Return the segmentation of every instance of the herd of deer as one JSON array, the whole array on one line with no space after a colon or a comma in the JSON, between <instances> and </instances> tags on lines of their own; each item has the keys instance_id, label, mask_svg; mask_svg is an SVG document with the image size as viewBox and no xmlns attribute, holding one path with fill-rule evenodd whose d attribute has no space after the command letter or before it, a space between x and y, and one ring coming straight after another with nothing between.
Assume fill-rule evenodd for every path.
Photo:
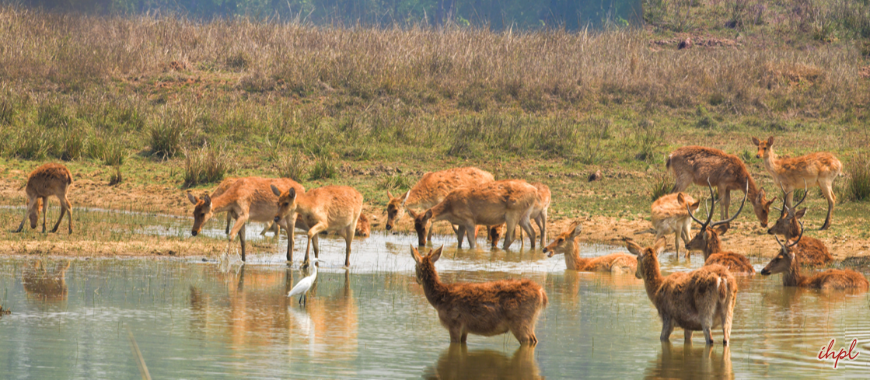
<instances>
[{"instance_id":1,"label":"herd of deer","mask_svg":"<svg viewBox=\"0 0 870 380\"><path fill-rule=\"evenodd\" d=\"M654 245L644 248L626 236L625 243L631 255L620 253L594 258L579 257L580 222L575 222L546 246L550 190L546 185L518 180L495 180L491 173L473 167L452 169L426 174L409 190L395 198L388 190L386 230L393 230L406 209L413 219L420 247L431 240L433 222L449 221L461 248L464 239L474 249L479 225L485 227L494 248L504 225L504 250L512 244L518 224L535 248L536 233L529 222L533 219L539 227L544 254L564 254L567 270L633 273L645 282L646 292L658 311L663 323L661 339L667 341L675 326L682 328L688 341L694 331L703 331L708 344L712 344L711 328L723 327L724 343L728 343L738 288L734 275L755 275L755 270L745 256L722 249L721 237L749 200L762 227L767 227L769 211L776 198L768 200L739 158L716 149L688 145L669 154L666 167L673 172L676 183L671 194L659 198L652 205L652 231L656 234ZM315 257L319 257L318 235L323 232L336 232L346 240L345 267L350 265L351 242L355 236L369 234L370 226L362 211L363 195L348 186L327 186L307 191L294 180L250 177L225 179L212 193L199 197L186 193L194 208L192 235L197 236L206 221L217 213L226 212L228 245L239 235L242 261L245 257L245 226L247 221L271 222L288 233L287 261L292 261L295 228L307 231L306 263L313 244ZM773 136L764 141L752 139L768 171L783 194L782 214L768 233L774 235L782 250L761 272L764 276L782 272L783 285L828 289L868 289L868 281L856 271L829 269L809 277L801 274L802 265L816 267L833 261L822 241L805 236L802 219L807 209L797 209L806 198L808 184L820 187L829 207L822 229L830 228L835 199L831 186L842 170L842 163L830 153L818 153L792 158L778 157L773 151ZM468 333L488 336L510 332L523 344L536 345L535 320L549 301L543 287L527 279L477 283L442 283L434 266L442 252L440 247L423 256L412 245L411 254L416 264L416 278L443 324L449 330L451 342L465 342ZM45 229L44 203L49 195L59 197L62 213L52 232L56 231L65 213L70 213L69 230L72 234L71 204L65 197L73 176L60 164L45 164L30 174L26 185L28 208L18 232L28 217L32 228L36 228L39 210L43 210L43 233ZM706 262L701 269L662 276L657 256L665 250L665 234L674 233L678 258L681 238L687 251L702 251ZM709 187L710 199L705 202L706 215L704 222L694 216L701 204L683 191L692 183ZM730 193L733 189L745 193L737 212L729 218ZM793 202L794 189L805 189L801 201ZM712 222L716 203L720 205L721 221ZM692 221L701 227L690 240ZM718 188L718 199L714 199L714 187ZM776 235L785 235L784 244Z\"/></svg>"}]
</instances>

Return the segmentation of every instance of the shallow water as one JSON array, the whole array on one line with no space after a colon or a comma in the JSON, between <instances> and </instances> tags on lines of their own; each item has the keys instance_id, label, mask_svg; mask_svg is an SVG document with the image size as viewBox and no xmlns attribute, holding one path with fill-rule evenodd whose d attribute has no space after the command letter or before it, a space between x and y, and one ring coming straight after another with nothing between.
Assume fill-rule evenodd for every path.
<instances>
[{"instance_id":1,"label":"shallow water","mask_svg":"<svg viewBox=\"0 0 870 380\"><path fill-rule=\"evenodd\" d=\"M718 344L707 348L698 332L692 345L685 345L678 329L664 345L658 340L661 324L640 280L628 275L566 272L563 257L548 258L538 250L456 250L452 236L437 237L434 244L447 246L437 266L445 282L490 280L527 277L545 286L550 302L537 324L538 347L522 350L512 335L485 337L470 335L467 347L449 345L449 337L415 280L408 246L416 239L406 234L388 236L376 231L371 238L354 240L350 271L342 270L344 242L331 236L321 240L323 266L305 308L285 295L305 274L298 267L305 241L298 240L294 266L288 268L282 261L284 243L259 238L259 228L248 228L257 244L247 266L229 265L193 258L181 260L95 259L68 261L21 258L0 259L0 305L13 312L0 317L0 378L132 378L140 377L128 334L129 329L153 378L469 378L596 378L799 377L842 376L867 377L870 373L870 328L868 294L829 293L783 288L778 275L741 279L730 349L721 346L721 329L713 331ZM832 337L839 348L858 338L858 359L840 362L837 370L815 358ZM703 264L698 254L689 262L667 253L661 257L664 272L692 270ZM189 229L190 222L182 219L155 227L137 221L142 231ZM581 255L594 256L624 250L618 247L586 246ZM223 220L208 224L217 237L223 233ZM756 270L765 263L756 260Z\"/></svg>"}]
</instances>

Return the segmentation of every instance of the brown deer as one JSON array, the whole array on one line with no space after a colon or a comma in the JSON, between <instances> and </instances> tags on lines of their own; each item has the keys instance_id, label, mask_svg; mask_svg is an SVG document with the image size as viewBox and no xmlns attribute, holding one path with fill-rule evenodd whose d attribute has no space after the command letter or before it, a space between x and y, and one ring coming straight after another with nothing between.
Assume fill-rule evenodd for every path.
<instances>
[{"instance_id":1,"label":"brown deer","mask_svg":"<svg viewBox=\"0 0 870 380\"><path fill-rule=\"evenodd\" d=\"M828 203L828 209L826 218L821 230L825 230L830 227L832 214L836 199L833 189L833 182L842 172L842 163L829 152L818 152L794 158L788 157L779 158L773 150L774 137L770 136L765 142L753 137L752 142L758 147L757 158L762 158L766 169L772 176L775 184L782 187L788 193L785 202L789 207L793 207L793 195L791 191L799 187L801 183L819 186Z\"/></svg>"},{"instance_id":2,"label":"brown deer","mask_svg":"<svg viewBox=\"0 0 870 380\"><path fill-rule=\"evenodd\" d=\"M518 223L523 228L531 239L531 245L534 249L535 234L530 224L529 218L537 197L537 189L523 180L502 180L485 183L477 186L460 188L447 195L443 201L424 212L416 213L409 210L415 221L415 226L420 246L425 246L427 241L427 229L433 221L446 220L458 226L456 233L461 248L463 236L467 235L470 247L474 248L476 244L476 225L496 226L506 223L506 230L503 248L507 249L514 240L514 231Z\"/></svg>"},{"instance_id":3,"label":"brown deer","mask_svg":"<svg viewBox=\"0 0 870 380\"><path fill-rule=\"evenodd\" d=\"M21 281L26 294L28 298L43 303L50 303L63 301L67 301L68 289L65 279L65 273L70 268L71 261L61 262L56 262L50 271L48 265L42 260L34 260L32 268L26 265L23 271Z\"/></svg>"},{"instance_id":4,"label":"brown deer","mask_svg":"<svg viewBox=\"0 0 870 380\"><path fill-rule=\"evenodd\" d=\"M539 182L530 184L536 187L538 195L534 206L530 215L530 219L535 221L541 234L541 241L540 243L542 247L546 245L547 237L547 223L548 219L547 215L551 200L551 193L548 186ZM489 226L487 239L491 242L491 248L496 248L499 239L501 234L503 225L497 226ZM519 230L521 243L523 243L522 230ZM531 246L534 247L534 242Z\"/></svg>"},{"instance_id":5,"label":"brown deer","mask_svg":"<svg viewBox=\"0 0 870 380\"><path fill-rule=\"evenodd\" d=\"M803 266L816 267L826 265L834 260L824 243L818 239L806 236L800 239L798 244L790 248L791 252L800 257L800 261ZM777 234L784 235L787 242L801 234L802 230L798 220L805 216L806 208L795 211L805 200L807 194L805 186L805 191L801 200L796 203L792 208L783 202L782 217L768 230L768 234ZM783 189L785 199L787 194Z\"/></svg>"},{"instance_id":6,"label":"brown deer","mask_svg":"<svg viewBox=\"0 0 870 380\"><path fill-rule=\"evenodd\" d=\"M25 189L27 197L27 211L15 233L21 232L25 222L29 217L31 229L36 229L38 221L40 208L42 209L43 217L42 232L46 232L46 213L48 197L53 196L58 198L61 208L60 217L50 232L55 233L64 217L68 212L68 233L72 234L72 211L71 204L66 195L73 180L70 171L63 165L55 163L48 163L38 167L29 174Z\"/></svg>"},{"instance_id":7,"label":"brown deer","mask_svg":"<svg viewBox=\"0 0 870 380\"><path fill-rule=\"evenodd\" d=\"M727 268L720 265L705 266L692 272L677 272L665 277L661 273L657 256L665 249L665 238L660 239L651 247L642 248L630 239L625 238L628 250L638 256L637 261L636 277L644 280L648 296L658 311L663 324L660 340L664 341L668 340L675 326L683 328L685 341L691 341L693 331L703 331L707 345L713 344L711 329L720 325L723 327L724 344L728 345L730 335L737 292L737 281Z\"/></svg>"},{"instance_id":8,"label":"brown deer","mask_svg":"<svg viewBox=\"0 0 870 380\"><path fill-rule=\"evenodd\" d=\"M273 220L278 209L276 205L278 199L269 188L276 186L286 189L293 189L300 192L304 191L301 185L288 178L273 179L254 177L238 178L225 191L213 197L206 193L201 199L188 192L187 196L190 202L195 205L193 213L194 223L190 234L197 236L205 223L217 213L226 212L236 220L228 236L228 247L238 234L241 246L241 259L245 262L245 226L247 221L268 222ZM302 221L298 221L295 227L307 229L307 225ZM292 241L292 228L286 230ZM278 224L284 224L286 229L286 222L282 221Z\"/></svg>"},{"instance_id":9,"label":"brown deer","mask_svg":"<svg viewBox=\"0 0 870 380\"><path fill-rule=\"evenodd\" d=\"M686 250L702 250L705 260L705 266L713 265L717 264L725 267L733 273L739 274L754 275L755 270L748 259L744 256L740 254L728 251L723 251L719 235L725 233L727 224L738 216L744 207L746 199L745 195L738 210L731 218L710 224L714 213L716 201L714 197L712 186L709 186L711 195L710 200L711 207L707 214L706 222L702 222L695 217L687 204L686 208L691 219L701 225L700 229L693 239L686 244Z\"/></svg>"},{"instance_id":10,"label":"brown deer","mask_svg":"<svg viewBox=\"0 0 870 380\"><path fill-rule=\"evenodd\" d=\"M428 209L438 204L452 191L461 187L474 186L494 180L493 174L474 167L464 167L426 173L410 190L397 197L393 197L390 191L387 191L388 198L386 230L392 230L404 214L405 208L413 206L424 209ZM430 230L427 239L431 240L432 231Z\"/></svg>"},{"instance_id":11,"label":"brown deer","mask_svg":"<svg viewBox=\"0 0 870 380\"><path fill-rule=\"evenodd\" d=\"M691 220L688 213L686 212L687 208L693 212L698 209L701 201L696 201L689 195L682 192L665 195L657 199L651 206L651 217L653 229L636 232L637 234L644 233L656 233L655 240L657 240L666 234L675 233L675 248L677 257L679 257L680 251L680 240L682 237L683 242L688 242L691 231ZM690 252L686 250L686 258L689 257Z\"/></svg>"},{"instance_id":12,"label":"brown deer","mask_svg":"<svg viewBox=\"0 0 870 380\"><path fill-rule=\"evenodd\" d=\"M279 197L276 203L278 209L274 216L276 222L285 218L289 221L302 221L306 227L308 239L304 262L308 263L311 244L317 244L316 236L322 232L336 232L346 240L345 268L350 266L349 259L351 252L351 245L363 205L363 196L356 189L346 186L326 186L311 190L306 193L297 193L294 188L283 191L272 185L272 192ZM290 231L289 235L287 260L292 261L294 233ZM315 257L319 257L319 252L315 249Z\"/></svg>"},{"instance_id":13,"label":"brown deer","mask_svg":"<svg viewBox=\"0 0 870 380\"><path fill-rule=\"evenodd\" d=\"M835 269L829 269L811 276L804 276L801 272L800 257L793 252L791 248L795 247L801 239L803 228L801 224L801 232L798 236L796 241L783 244L775 234L774 236L781 248L776 257L761 271L761 275L768 275L782 273L782 280L783 286L793 286L820 289L848 289L867 290L870 283L861 273L848 269L843 270Z\"/></svg>"},{"instance_id":14,"label":"brown deer","mask_svg":"<svg viewBox=\"0 0 870 380\"><path fill-rule=\"evenodd\" d=\"M423 378L429 380L465 379L486 380L542 380L546 378L541 375L534 356L535 347L529 346L521 346L510 356L497 350L485 349L477 349L469 351L467 345L452 344L443 352L436 363L424 372Z\"/></svg>"},{"instance_id":15,"label":"brown deer","mask_svg":"<svg viewBox=\"0 0 870 380\"><path fill-rule=\"evenodd\" d=\"M666 166L674 173L675 185L671 193L682 192L692 184L703 186L712 183L717 187L721 209L722 219L728 219L730 200L730 191L735 190L744 191L753 206L755 214L762 227L767 227L770 207L775 199L766 200L764 190L758 187L743 162L736 156L717 149L695 146L688 146L677 149L668 156ZM729 227L726 223L725 230ZM748 183L748 188L744 187Z\"/></svg>"},{"instance_id":16,"label":"brown deer","mask_svg":"<svg viewBox=\"0 0 870 380\"><path fill-rule=\"evenodd\" d=\"M566 266L568 270L596 272L629 273L636 271L637 262L636 258L628 254L618 253L592 258L581 258L579 255L579 236L582 231L582 226L579 221L575 221L549 245L543 249L543 253L549 253L547 257L552 257L556 254L564 254Z\"/></svg>"},{"instance_id":17,"label":"brown deer","mask_svg":"<svg viewBox=\"0 0 870 380\"><path fill-rule=\"evenodd\" d=\"M210 195L210 197L217 197L227 190L235 181L239 179L238 177L231 177L225 179L214 189ZM261 232L259 236L265 236L266 233L270 231L274 233L274 237L277 237L280 233L281 227L270 220ZM226 212L226 221L225 234L229 235L231 226L233 225L234 218L232 212ZM305 188L299 185L303 192Z\"/></svg>"},{"instance_id":18,"label":"brown deer","mask_svg":"<svg viewBox=\"0 0 870 380\"><path fill-rule=\"evenodd\" d=\"M528 279L518 280L505 280L482 283L460 283L446 284L441 282L434 265L441 256L443 246L422 257L412 244L411 254L416 264L416 282L423 286L426 298L437 311L441 324L449 331L451 343L466 343L468 333L485 336L493 336L510 331L522 345L536 345L535 325L540 312L548 303L547 294L540 285Z\"/></svg>"}]
</instances>

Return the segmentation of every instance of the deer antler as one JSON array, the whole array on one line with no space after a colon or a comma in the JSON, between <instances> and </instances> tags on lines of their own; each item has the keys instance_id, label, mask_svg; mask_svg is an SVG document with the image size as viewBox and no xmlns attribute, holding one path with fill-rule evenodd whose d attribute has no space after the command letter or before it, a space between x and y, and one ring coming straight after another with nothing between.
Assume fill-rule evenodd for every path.
<instances>
[{"instance_id":1,"label":"deer antler","mask_svg":"<svg viewBox=\"0 0 870 380\"><path fill-rule=\"evenodd\" d=\"M707 219L706 222L702 222L694 216L687 202L686 208L690 217L697 223L701 225L702 230L708 226L712 218L713 212L715 208L715 202L714 193L710 181L709 176L707 180L710 193L710 199L705 201L705 210L707 210ZM708 211L707 208L708 202L712 203Z\"/></svg>"},{"instance_id":2,"label":"deer antler","mask_svg":"<svg viewBox=\"0 0 870 380\"><path fill-rule=\"evenodd\" d=\"M748 192L749 182L747 181L743 199L739 208L735 214L731 217L729 219L716 222L711 225L711 227L715 227L715 226L728 223L733 220L736 219L744 207Z\"/></svg>"},{"instance_id":3,"label":"deer antler","mask_svg":"<svg viewBox=\"0 0 870 380\"><path fill-rule=\"evenodd\" d=\"M798 244L802 237L804 229L803 227L803 223L799 221L799 222L801 229L799 234L797 238L793 243L789 243L783 244L778 238L778 236L774 235L776 240L783 250L785 253L789 248L793 247Z\"/></svg>"}]
</instances>

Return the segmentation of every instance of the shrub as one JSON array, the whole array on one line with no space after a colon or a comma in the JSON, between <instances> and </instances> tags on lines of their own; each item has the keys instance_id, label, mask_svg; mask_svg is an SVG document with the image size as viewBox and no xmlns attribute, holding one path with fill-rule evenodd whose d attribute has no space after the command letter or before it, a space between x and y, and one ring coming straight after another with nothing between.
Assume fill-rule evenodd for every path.
<instances>
[{"instance_id":1,"label":"shrub","mask_svg":"<svg viewBox=\"0 0 870 380\"><path fill-rule=\"evenodd\" d=\"M379 188L387 190L396 189L408 189L413 185L413 181L406 176L398 174L394 174L389 176L383 176L380 180L378 184Z\"/></svg>"},{"instance_id":2,"label":"shrub","mask_svg":"<svg viewBox=\"0 0 870 380\"><path fill-rule=\"evenodd\" d=\"M335 178L338 173L338 169L336 164L327 156L321 156L317 161L311 171L310 176L310 180L324 179L328 179Z\"/></svg>"},{"instance_id":3,"label":"shrub","mask_svg":"<svg viewBox=\"0 0 870 380\"><path fill-rule=\"evenodd\" d=\"M278 174L283 178L289 178L301 183L307 170L308 164L305 159L301 154L296 153L285 156L281 158L278 164Z\"/></svg>"},{"instance_id":4,"label":"shrub","mask_svg":"<svg viewBox=\"0 0 870 380\"><path fill-rule=\"evenodd\" d=\"M183 136L190 127L192 122L187 116L180 112L171 112L163 115L162 119L152 126L150 133L150 145L152 155L158 156L164 159L174 157L180 150Z\"/></svg>"},{"instance_id":5,"label":"shrub","mask_svg":"<svg viewBox=\"0 0 870 380\"><path fill-rule=\"evenodd\" d=\"M111 175L109 183L109 186L113 186L121 183L123 179L120 167L120 165L116 165L118 166L115 166L115 172Z\"/></svg>"},{"instance_id":6,"label":"shrub","mask_svg":"<svg viewBox=\"0 0 870 380\"><path fill-rule=\"evenodd\" d=\"M654 201L665 195L669 194L673 188L674 183L671 179L670 175L666 172L660 172L653 176L652 180L649 185L650 192L651 196L651 201Z\"/></svg>"},{"instance_id":7,"label":"shrub","mask_svg":"<svg viewBox=\"0 0 870 380\"><path fill-rule=\"evenodd\" d=\"M183 187L188 188L202 184L219 182L223 179L230 169L229 157L221 150L211 149L204 147L194 151L185 151Z\"/></svg>"},{"instance_id":8,"label":"shrub","mask_svg":"<svg viewBox=\"0 0 870 380\"><path fill-rule=\"evenodd\" d=\"M119 138L114 138L107 141L101 157L105 165L118 166L123 164L126 154L126 147L124 142Z\"/></svg>"},{"instance_id":9,"label":"shrub","mask_svg":"<svg viewBox=\"0 0 870 380\"><path fill-rule=\"evenodd\" d=\"M870 159L862 155L854 159L846 169L848 178L845 190L845 194L850 200L857 201L862 201L870 199Z\"/></svg>"}]
</instances>

